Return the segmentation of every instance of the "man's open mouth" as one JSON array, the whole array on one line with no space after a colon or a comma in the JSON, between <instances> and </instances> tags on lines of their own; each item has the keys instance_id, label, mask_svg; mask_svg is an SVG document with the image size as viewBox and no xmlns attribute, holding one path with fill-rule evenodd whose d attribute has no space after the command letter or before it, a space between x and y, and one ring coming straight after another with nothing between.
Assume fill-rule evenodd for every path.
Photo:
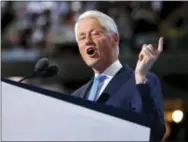
<instances>
[{"instance_id":1,"label":"man's open mouth","mask_svg":"<svg viewBox=\"0 0 188 142\"><path fill-rule=\"evenodd\" d=\"M91 47L87 49L87 54L91 56L95 55L96 51L96 49L92 47Z\"/></svg>"}]
</instances>

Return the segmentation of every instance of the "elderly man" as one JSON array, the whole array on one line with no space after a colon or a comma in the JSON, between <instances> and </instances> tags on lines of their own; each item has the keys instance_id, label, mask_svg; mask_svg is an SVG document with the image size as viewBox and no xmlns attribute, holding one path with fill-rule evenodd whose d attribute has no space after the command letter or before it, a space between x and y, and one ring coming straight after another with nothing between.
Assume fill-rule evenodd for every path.
<instances>
[{"instance_id":1,"label":"elderly man","mask_svg":"<svg viewBox=\"0 0 188 142\"><path fill-rule=\"evenodd\" d=\"M72 95L78 97L91 101L95 102L99 102L119 108L128 109L126 110L134 111L138 113L142 113L147 115L150 122L151 134L150 141L161 141L165 132L164 120L163 115L162 99L162 95L159 81L157 77L153 74L148 71L159 56L162 51L163 47L163 39L160 37L158 47L156 50L151 44L147 45L143 45L142 49L138 57L138 61L135 70L133 70L127 65L123 66L120 62L118 58L119 54L119 36L116 24L115 24L114 20L105 14L98 11L91 11L87 11L81 15L76 23L75 28L75 34L79 49L81 55L86 64L91 67L94 72L94 77L90 81L74 92ZM103 96L109 96L105 99L100 99L105 97Z\"/></svg>"}]
</instances>

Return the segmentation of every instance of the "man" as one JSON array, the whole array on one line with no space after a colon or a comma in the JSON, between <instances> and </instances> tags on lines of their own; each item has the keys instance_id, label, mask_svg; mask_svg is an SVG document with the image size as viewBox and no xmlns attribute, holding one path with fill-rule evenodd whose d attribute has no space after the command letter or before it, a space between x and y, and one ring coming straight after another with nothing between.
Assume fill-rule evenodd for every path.
<instances>
[{"instance_id":1,"label":"man","mask_svg":"<svg viewBox=\"0 0 188 142\"><path fill-rule=\"evenodd\" d=\"M95 102L99 102L101 97L102 98L107 95L108 97L105 101L103 100L104 104L113 106L118 108L122 108L137 112L146 114L151 124L151 136L150 141L161 141L165 131L163 115L162 100L162 95L158 78L153 74L148 72L151 67L162 51L163 38L160 38L159 42L158 49L154 49L152 45L144 45L139 55L139 56L135 71L131 69L128 65L122 66L118 58L119 52L119 36L118 32L117 27L113 19L103 13L96 11L87 11L80 16L75 26L75 34L79 49L81 55L86 64L91 67L94 72L94 76L88 83L84 85L71 95Z\"/></svg>"}]
</instances>

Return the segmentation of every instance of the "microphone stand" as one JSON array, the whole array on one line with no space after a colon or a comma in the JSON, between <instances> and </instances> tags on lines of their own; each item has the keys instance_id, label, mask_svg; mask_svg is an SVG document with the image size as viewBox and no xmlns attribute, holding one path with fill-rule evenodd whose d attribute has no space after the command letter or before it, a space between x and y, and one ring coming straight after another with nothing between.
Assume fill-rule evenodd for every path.
<instances>
[{"instance_id":1,"label":"microphone stand","mask_svg":"<svg viewBox=\"0 0 188 142\"><path fill-rule=\"evenodd\" d=\"M57 75L59 70L59 67L56 65L51 65L48 69L36 70L34 71L32 75L24 77L20 80L18 82L20 83L26 79L30 78L39 77L44 77L42 78L48 77L52 77Z\"/></svg>"},{"instance_id":2,"label":"microphone stand","mask_svg":"<svg viewBox=\"0 0 188 142\"><path fill-rule=\"evenodd\" d=\"M28 78L31 78L42 75L49 67L49 63L48 59L44 58L42 59L40 59L36 64L33 72L32 75L24 77L20 80L17 82L22 82L24 80Z\"/></svg>"},{"instance_id":3,"label":"microphone stand","mask_svg":"<svg viewBox=\"0 0 188 142\"><path fill-rule=\"evenodd\" d=\"M34 77L36 75L35 71L32 75L24 77L20 80L18 82L20 83L26 79Z\"/></svg>"}]
</instances>

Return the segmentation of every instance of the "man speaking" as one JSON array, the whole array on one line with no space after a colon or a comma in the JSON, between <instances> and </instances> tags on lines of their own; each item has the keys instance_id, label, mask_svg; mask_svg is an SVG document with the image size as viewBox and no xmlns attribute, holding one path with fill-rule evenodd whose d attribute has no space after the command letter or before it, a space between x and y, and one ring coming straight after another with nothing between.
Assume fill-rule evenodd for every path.
<instances>
[{"instance_id":1,"label":"man speaking","mask_svg":"<svg viewBox=\"0 0 188 142\"><path fill-rule=\"evenodd\" d=\"M87 11L78 17L78 19L75 25L75 34L79 49L81 55L86 64L91 67L94 72L94 77L87 83L71 94L74 96L83 98L91 101L96 102L105 95L107 94L108 98L102 103L113 106L119 108L127 109L139 113L143 113L147 115L149 122L150 120L151 134L150 141L161 141L165 132L164 120L162 102L162 95L159 80L154 74L148 72L151 67L159 56L163 49L163 38L160 38L157 50L151 44L147 45L143 45L142 49L138 57L138 61L135 70L131 69L128 65L122 66L118 58L119 54L119 36L116 24L115 24L114 20L105 14L98 11Z\"/></svg>"}]
</instances>

